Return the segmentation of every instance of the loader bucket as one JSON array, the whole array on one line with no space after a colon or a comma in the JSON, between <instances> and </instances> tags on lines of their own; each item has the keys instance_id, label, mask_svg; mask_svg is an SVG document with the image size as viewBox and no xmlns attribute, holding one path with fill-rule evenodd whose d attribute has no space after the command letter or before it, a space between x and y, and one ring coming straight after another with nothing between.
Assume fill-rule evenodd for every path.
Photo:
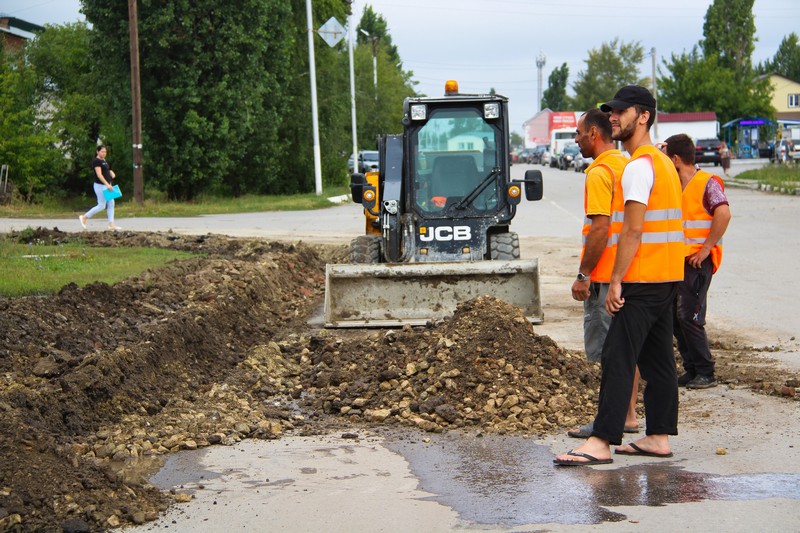
<instances>
[{"instance_id":1,"label":"loader bucket","mask_svg":"<svg viewBox=\"0 0 800 533\"><path fill-rule=\"evenodd\" d=\"M539 323L543 320L540 298L538 260L488 260L472 262L416 263L390 264L328 264L326 268L326 288L324 310L325 325L332 328L355 327L382 327L408 325L421 325L451 316L458 304L482 295L492 296L522 309L532 322Z\"/></svg>"}]
</instances>

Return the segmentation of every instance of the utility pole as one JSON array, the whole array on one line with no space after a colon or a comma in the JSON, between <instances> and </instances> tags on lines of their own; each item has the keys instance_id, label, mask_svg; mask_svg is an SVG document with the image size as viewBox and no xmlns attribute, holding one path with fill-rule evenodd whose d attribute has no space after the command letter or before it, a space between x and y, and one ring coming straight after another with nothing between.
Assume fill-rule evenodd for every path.
<instances>
[{"instance_id":1,"label":"utility pole","mask_svg":"<svg viewBox=\"0 0 800 533\"><path fill-rule=\"evenodd\" d=\"M657 86L656 63L657 63L656 54L656 48L652 47L650 51L652 62L652 79L653 97L658 101ZM653 135L654 139L658 139L658 111L656 111L656 115L653 126Z\"/></svg>"},{"instance_id":2,"label":"utility pole","mask_svg":"<svg viewBox=\"0 0 800 533\"><path fill-rule=\"evenodd\" d=\"M358 143L357 132L356 109L355 81L354 70L353 48L354 44L354 19L352 11L352 1L351 3L351 12L348 18L348 37L349 59L350 84L351 100L351 107L353 162L354 173L358 171Z\"/></svg>"},{"instance_id":3,"label":"utility pole","mask_svg":"<svg viewBox=\"0 0 800 533\"><path fill-rule=\"evenodd\" d=\"M141 105L141 96L139 62L138 29L138 23L137 4L136 0L128 0L130 43L131 83L132 109L132 155L133 165L134 199L137 204L143 204L143 174Z\"/></svg>"},{"instance_id":4,"label":"utility pole","mask_svg":"<svg viewBox=\"0 0 800 533\"><path fill-rule=\"evenodd\" d=\"M322 195L321 151L320 146L318 119L317 96L314 44L314 32L311 0L306 0L308 35L309 61L312 114L313 147L315 178L315 187L317 196Z\"/></svg>"},{"instance_id":5,"label":"utility pole","mask_svg":"<svg viewBox=\"0 0 800 533\"><path fill-rule=\"evenodd\" d=\"M536 62L538 73L538 83L537 100L538 110L541 111L542 109L542 86L543 80L542 76L543 72L543 67L545 66L546 60L544 55L540 50L540 53L536 60Z\"/></svg>"}]
</instances>

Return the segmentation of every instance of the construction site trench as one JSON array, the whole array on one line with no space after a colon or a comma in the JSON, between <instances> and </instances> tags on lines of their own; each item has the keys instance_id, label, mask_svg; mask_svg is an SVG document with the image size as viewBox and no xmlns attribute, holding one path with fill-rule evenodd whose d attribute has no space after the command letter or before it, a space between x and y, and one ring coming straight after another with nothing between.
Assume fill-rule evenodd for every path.
<instances>
[{"instance_id":1,"label":"construction site trench","mask_svg":"<svg viewBox=\"0 0 800 533\"><path fill-rule=\"evenodd\" d=\"M586 361L582 352L563 348L528 322L520 310L487 296L461 304L452 318L424 326L395 329L326 330L309 322L323 304L325 263L347 261L346 246L295 244L212 235L190 236L171 233L117 232L70 234L40 228L24 237L54 243L80 239L89 246L139 246L178 249L198 254L114 284L68 285L52 296L0 299L0 531L95 531L154 520L170 506L186 500L186 495L157 489L147 481L170 453L216 445L230 445L245 439L279 439L286 434L311 435L362 428L413 427L426 432L444 432L458 428L496 434L544 435L588 422L595 412L600 366ZM712 339L721 381L729 386L746 387L793 401L800 382L771 364L757 364L759 349L732 341L725 344Z\"/></svg>"}]
</instances>

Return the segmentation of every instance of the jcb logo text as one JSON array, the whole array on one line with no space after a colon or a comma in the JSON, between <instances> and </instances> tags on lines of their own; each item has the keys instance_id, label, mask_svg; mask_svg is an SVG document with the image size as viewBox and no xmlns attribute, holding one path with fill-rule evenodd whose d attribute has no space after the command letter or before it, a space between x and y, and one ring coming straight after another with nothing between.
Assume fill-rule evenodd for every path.
<instances>
[{"instance_id":1,"label":"jcb logo text","mask_svg":"<svg viewBox=\"0 0 800 533\"><path fill-rule=\"evenodd\" d=\"M420 240L424 242L429 242L434 240L439 241L463 241L471 239L471 228L468 226L456 226L452 227L448 226L441 226L433 228L428 226L427 231L420 231Z\"/></svg>"}]
</instances>

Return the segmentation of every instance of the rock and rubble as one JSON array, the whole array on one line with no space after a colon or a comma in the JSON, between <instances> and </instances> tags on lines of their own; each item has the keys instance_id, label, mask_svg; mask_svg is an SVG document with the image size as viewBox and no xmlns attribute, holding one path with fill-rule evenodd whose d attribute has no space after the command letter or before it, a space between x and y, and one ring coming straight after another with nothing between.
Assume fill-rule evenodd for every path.
<instances>
[{"instance_id":1,"label":"rock and rubble","mask_svg":"<svg viewBox=\"0 0 800 533\"><path fill-rule=\"evenodd\" d=\"M79 238L93 246L155 246L201 253L115 284L68 285L52 297L0 298L0 531L96 531L153 520L169 505L186 500L185 494L158 491L146 481L167 453L213 445L229 445L246 438L276 439L289 432L311 434L366 425L409 426L432 432L473 427L484 432L539 435L587 422L595 411L600 367L538 334L518 310L488 296L463 303L451 319L424 327L371 330L322 330L308 323L323 301L325 262L344 262L346 247L275 243L252 239L127 232L69 234L39 229L34 238L56 242ZM715 345L713 352L731 363L720 367L721 380L794 399L798 379L752 364L753 348Z\"/></svg>"}]
</instances>

